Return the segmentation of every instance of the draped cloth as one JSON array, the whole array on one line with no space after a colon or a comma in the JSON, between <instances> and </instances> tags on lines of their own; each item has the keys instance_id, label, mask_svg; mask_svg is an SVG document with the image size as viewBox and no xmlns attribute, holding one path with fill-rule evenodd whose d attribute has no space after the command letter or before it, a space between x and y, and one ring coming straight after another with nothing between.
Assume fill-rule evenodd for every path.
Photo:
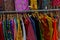
<instances>
[{"instance_id":1,"label":"draped cloth","mask_svg":"<svg viewBox=\"0 0 60 40\"><path fill-rule=\"evenodd\" d=\"M52 5L55 6L60 6L60 0L52 0Z\"/></svg>"},{"instance_id":2,"label":"draped cloth","mask_svg":"<svg viewBox=\"0 0 60 40\"><path fill-rule=\"evenodd\" d=\"M28 5L29 7L28 3L29 5L28 0L15 0L15 10L17 11L28 10L29 10L29 8Z\"/></svg>"},{"instance_id":3,"label":"draped cloth","mask_svg":"<svg viewBox=\"0 0 60 40\"><path fill-rule=\"evenodd\" d=\"M14 9L14 1L12 0L4 0L4 10L7 11L13 11Z\"/></svg>"},{"instance_id":4,"label":"draped cloth","mask_svg":"<svg viewBox=\"0 0 60 40\"><path fill-rule=\"evenodd\" d=\"M0 11L3 11L3 0L0 0Z\"/></svg>"}]
</instances>

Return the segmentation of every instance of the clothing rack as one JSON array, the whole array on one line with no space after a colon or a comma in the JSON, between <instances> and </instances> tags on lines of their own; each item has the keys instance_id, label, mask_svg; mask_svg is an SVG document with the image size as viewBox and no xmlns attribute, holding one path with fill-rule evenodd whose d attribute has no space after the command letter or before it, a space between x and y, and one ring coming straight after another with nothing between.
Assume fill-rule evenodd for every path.
<instances>
[{"instance_id":1,"label":"clothing rack","mask_svg":"<svg viewBox=\"0 0 60 40\"><path fill-rule=\"evenodd\" d=\"M60 9L44 9L42 10L30 10L18 11L0 11L0 13L10 13L21 12L40 12L51 11L60 11Z\"/></svg>"}]
</instances>

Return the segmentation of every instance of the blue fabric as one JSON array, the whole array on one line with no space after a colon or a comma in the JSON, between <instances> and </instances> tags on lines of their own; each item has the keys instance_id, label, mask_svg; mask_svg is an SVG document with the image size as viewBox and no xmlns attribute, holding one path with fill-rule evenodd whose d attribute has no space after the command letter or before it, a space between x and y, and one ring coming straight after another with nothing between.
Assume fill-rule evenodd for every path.
<instances>
[{"instance_id":1,"label":"blue fabric","mask_svg":"<svg viewBox=\"0 0 60 40\"><path fill-rule=\"evenodd\" d=\"M44 7L48 5L48 0L42 0L42 8L44 9L46 8Z\"/></svg>"},{"instance_id":2,"label":"blue fabric","mask_svg":"<svg viewBox=\"0 0 60 40\"><path fill-rule=\"evenodd\" d=\"M7 33L8 37L8 40L11 40L12 39L11 36L12 38L11 34L10 25L10 21L8 20L6 20L6 25L7 31L8 35Z\"/></svg>"},{"instance_id":3,"label":"blue fabric","mask_svg":"<svg viewBox=\"0 0 60 40\"><path fill-rule=\"evenodd\" d=\"M14 36L12 24L12 20L10 20L10 28L12 35L12 39L14 40Z\"/></svg>"},{"instance_id":4,"label":"blue fabric","mask_svg":"<svg viewBox=\"0 0 60 40\"><path fill-rule=\"evenodd\" d=\"M29 17L31 21L31 23L33 27L35 33L36 35L36 32L35 23L31 17Z\"/></svg>"}]
</instances>

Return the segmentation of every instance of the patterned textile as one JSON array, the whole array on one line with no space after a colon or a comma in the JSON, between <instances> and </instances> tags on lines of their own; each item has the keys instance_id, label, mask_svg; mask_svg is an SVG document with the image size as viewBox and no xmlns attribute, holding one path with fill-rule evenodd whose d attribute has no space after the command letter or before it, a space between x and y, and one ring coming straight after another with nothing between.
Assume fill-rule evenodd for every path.
<instances>
[{"instance_id":1,"label":"patterned textile","mask_svg":"<svg viewBox=\"0 0 60 40\"><path fill-rule=\"evenodd\" d=\"M4 0L4 10L6 11L10 11L14 10L14 1L12 0Z\"/></svg>"},{"instance_id":2,"label":"patterned textile","mask_svg":"<svg viewBox=\"0 0 60 40\"><path fill-rule=\"evenodd\" d=\"M41 29L42 27L42 31L43 39L46 40L50 40L50 36L49 31L50 31L48 25L46 17L43 17L41 20L42 25L41 23L42 26Z\"/></svg>"},{"instance_id":3,"label":"patterned textile","mask_svg":"<svg viewBox=\"0 0 60 40\"><path fill-rule=\"evenodd\" d=\"M27 4L29 4L28 1L29 0L15 0L15 10L17 11L28 10L29 10L29 5Z\"/></svg>"},{"instance_id":4,"label":"patterned textile","mask_svg":"<svg viewBox=\"0 0 60 40\"><path fill-rule=\"evenodd\" d=\"M52 5L55 6L60 6L60 0L52 0Z\"/></svg>"}]
</instances>

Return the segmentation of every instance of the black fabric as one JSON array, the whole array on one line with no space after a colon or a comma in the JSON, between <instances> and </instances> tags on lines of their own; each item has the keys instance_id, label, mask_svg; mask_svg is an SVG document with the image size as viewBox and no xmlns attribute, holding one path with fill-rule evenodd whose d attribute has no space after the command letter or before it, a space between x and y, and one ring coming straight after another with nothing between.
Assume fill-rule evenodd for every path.
<instances>
[{"instance_id":1,"label":"black fabric","mask_svg":"<svg viewBox=\"0 0 60 40\"><path fill-rule=\"evenodd\" d=\"M23 30L22 21L20 20L21 30L22 30L22 34L24 37L23 33Z\"/></svg>"},{"instance_id":2,"label":"black fabric","mask_svg":"<svg viewBox=\"0 0 60 40\"><path fill-rule=\"evenodd\" d=\"M37 0L38 4L37 2L38 8L38 9L42 9L42 0Z\"/></svg>"},{"instance_id":3,"label":"black fabric","mask_svg":"<svg viewBox=\"0 0 60 40\"><path fill-rule=\"evenodd\" d=\"M32 16L30 17L34 20L36 29L37 40L40 40L40 32L39 21L38 22L37 18L35 18Z\"/></svg>"}]
</instances>

